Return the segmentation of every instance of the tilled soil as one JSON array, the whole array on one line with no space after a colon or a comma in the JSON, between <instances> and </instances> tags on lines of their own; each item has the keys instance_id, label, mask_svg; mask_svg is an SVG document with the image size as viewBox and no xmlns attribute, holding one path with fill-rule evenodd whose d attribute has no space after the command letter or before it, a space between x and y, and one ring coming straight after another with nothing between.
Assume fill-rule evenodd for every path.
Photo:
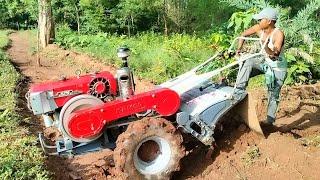
<instances>
[{"instance_id":1,"label":"tilled soil","mask_svg":"<svg viewBox=\"0 0 320 180\"><path fill-rule=\"evenodd\" d=\"M181 179L319 179L320 175L320 168L318 165L320 161L320 83L313 85L303 85L298 87L282 88L282 98L279 106L278 117L275 128L264 128L265 133L265 137L260 136L251 131L242 124L233 124L228 127L229 123L224 123L224 129L223 134L216 138L216 148L211 159L207 159L206 149L201 147L193 148L189 155L182 161L182 171L177 174L174 178ZM263 120L266 115L267 96L265 90L261 89L257 90L252 90L251 93L258 102L256 108L259 119ZM315 138L317 142L315 146L306 144L306 139ZM256 149L256 153L253 153L252 149Z\"/></svg>"},{"instance_id":2,"label":"tilled soil","mask_svg":"<svg viewBox=\"0 0 320 180\"><path fill-rule=\"evenodd\" d=\"M216 138L216 146L212 154L208 154L208 149L201 144L196 142L186 143L187 156L181 160L181 171L174 174L173 179L320 179L320 148L306 143L306 139L320 135L320 84L288 88L284 87L282 91L282 98L275 127L267 130L266 137L259 136L240 123L224 123L223 130ZM51 45L40 53L41 68L37 64L37 55L31 53L31 41L27 32L18 32L10 35L11 43L8 53L13 62L24 78L16 89L20 92L19 107L23 116L32 118L33 122L26 124L33 133L44 132L47 138L55 139L57 135L55 130L45 130L40 119L32 115L27 108L24 95L30 84L59 79L62 75L69 76L74 76L76 70L80 69L84 72L92 72L104 70L115 73L115 68L99 62L90 56L62 49L55 45ZM112 179L117 177L113 170L113 157L111 149L99 152L75 157L70 159L52 156L47 157L46 162L48 170L52 172L54 179ZM265 90L259 89L251 92L258 102L256 108L260 119L265 118L267 98ZM142 92L152 88L152 84L148 82L139 80L137 84L137 91Z\"/></svg>"}]
</instances>

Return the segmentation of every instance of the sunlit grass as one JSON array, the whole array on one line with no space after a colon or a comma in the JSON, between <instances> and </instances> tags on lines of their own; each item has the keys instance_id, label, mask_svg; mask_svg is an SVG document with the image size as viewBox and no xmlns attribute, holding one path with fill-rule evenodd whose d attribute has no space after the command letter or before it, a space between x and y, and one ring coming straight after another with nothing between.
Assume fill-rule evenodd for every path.
<instances>
[{"instance_id":1,"label":"sunlit grass","mask_svg":"<svg viewBox=\"0 0 320 180\"><path fill-rule=\"evenodd\" d=\"M15 112L17 99L17 95L15 91L16 85L20 78L20 76L11 63L3 50L8 45L9 41L8 35L9 31L0 31L0 179L49 179L49 172L44 167L44 158L35 136L31 135L27 128L20 125L22 117Z\"/></svg>"}]
</instances>

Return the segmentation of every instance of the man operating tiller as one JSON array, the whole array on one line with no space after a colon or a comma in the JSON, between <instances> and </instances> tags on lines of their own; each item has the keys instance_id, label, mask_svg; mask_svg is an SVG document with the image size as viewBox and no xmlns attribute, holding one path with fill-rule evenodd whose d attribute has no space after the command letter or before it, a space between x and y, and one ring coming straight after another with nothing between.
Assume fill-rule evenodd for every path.
<instances>
[{"instance_id":1,"label":"man operating tiller","mask_svg":"<svg viewBox=\"0 0 320 180\"><path fill-rule=\"evenodd\" d=\"M247 87L249 78L263 73L265 74L266 82L268 89L268 107L266 120L261 123L266 126L270 126L275 122L278 105L280 99L279 95L287 73L287 62L284 56L283 50L284 48L284 41L285 37L283 32L275 26L276 22L278 18L278 14L276 10L272 8L264 8L260 13L253 16L253 18L259 21L259 23L255 25L244 31L240 36L245 37L256 34L260 37L261 44L263 44L264 55L257 57L252 58L246 61L239 71L237 79L237 88L243 90ZM244 39L240 39L238 45L237 54L240 53L244 43Z\"/></svg>"}]
</instances>

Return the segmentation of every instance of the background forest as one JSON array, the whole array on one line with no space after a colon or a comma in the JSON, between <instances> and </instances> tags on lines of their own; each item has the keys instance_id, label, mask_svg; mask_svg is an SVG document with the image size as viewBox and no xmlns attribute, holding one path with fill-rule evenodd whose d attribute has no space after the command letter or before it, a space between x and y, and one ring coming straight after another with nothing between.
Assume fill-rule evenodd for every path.
<instances>
[{"instance_id":1,"label":"background forest","mask_svg":"<svg viewBox=\"0 0 320 180\"><path fill-rule=\"evenodd\" d=\"M281 14L277 25L285 31L286 37L286 56L290 66L286 84L301 83L308 83L320 78L319 38L320 34L320 0L213 0L209 1L205 0L52 0L51 2L56 30L56 37L55 42L59 45L85 52L97 57L104 59L109 63L117 64L115 53L118 47L124 45L128 46L133 50L132 65L139 75L157 83L162 82L185 71L211 55L216 51L224 49L230 45L230 41L246 28L255 23L252 19L252 15L265 7L269 6L277 8ZM1 0L0 7L1 18L0 23L1 28L22 29L37 28L38 9L37 0Z\"/></svg>"}]
</instances>

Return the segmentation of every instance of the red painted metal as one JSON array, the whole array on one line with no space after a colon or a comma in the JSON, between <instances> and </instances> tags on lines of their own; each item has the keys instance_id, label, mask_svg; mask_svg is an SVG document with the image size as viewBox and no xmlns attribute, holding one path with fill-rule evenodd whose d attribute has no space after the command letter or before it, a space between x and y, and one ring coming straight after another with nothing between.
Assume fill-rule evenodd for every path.
<instances>
[{"instance_id":1,"label":"red painted metal","mask_svg":"<svg viewBox=\"0 0 320 180\"><path fill-rule=\"evenodd\" d=\"M96 93L100 94L105 92L106 91L106 87L104 83L103 82L99 82L95 85L95 89Z\"/></svg>"},{"instance_id":2,"label":"red painted metal","mask_svg":"<svg viewBox=\"0 0 320 180\"><path fill-rule=\"evenodd\" d=\"M89 138L93 136L101 133L105 125L114 121L120 118L128 116L136 113L143 112L147 110L152 109L156 111L161 115L165 116L169 116L175 113L179 109L180 103L180 97L176 92L166 88L163 88L135 95L129 99L121 99L106 103L102 105L82 110L77 111L71 114L70 119L68 126L70 135L76 138Z\"/></svg>"},{"instance_id":3,"label":"red painted metal","mask_svg":"<svg viewBox=\"0 0 320 180\"><path fill-rule=\"evenodd\" d=\"M30 89L30 93L37 92L44 92L53 91L54 97L54 99L58 107L62 107L65 103L73 97L80 94L89 94L89 85L91 81L95 79L100 77L104 78L109 81L110 87L110 91L111 95L116 95L117 93L117 83L115 77L109 72L105 71L94 74L91 74L78 77L73 77L63 80L52 82L48 82L40 84L33 85ZM99 92L103 90L103 88L106 88L104 84L102 88L101 88L99 84L98 90ZM74 94L67 95L71 90ZM65 96L62 94L66 94Z\"/></svg>"}]
</instances>

